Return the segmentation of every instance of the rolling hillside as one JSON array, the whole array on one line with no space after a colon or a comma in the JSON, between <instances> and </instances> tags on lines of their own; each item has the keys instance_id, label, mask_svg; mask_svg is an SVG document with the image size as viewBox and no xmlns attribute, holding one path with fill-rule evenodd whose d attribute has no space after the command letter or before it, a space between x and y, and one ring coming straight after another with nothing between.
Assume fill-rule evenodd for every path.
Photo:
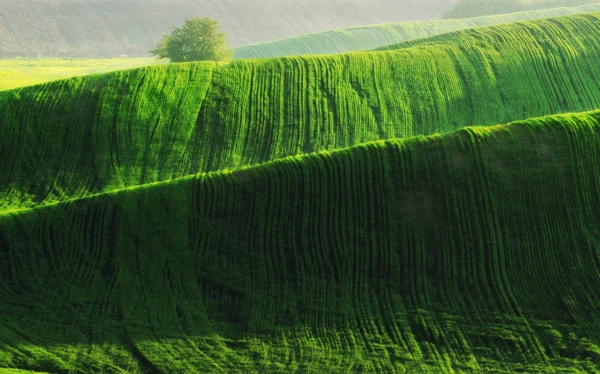
<instances>
[{"instance_id":1,"label":"rolling hillside","mask_svg":"<svg viewBox=\"0 0 600 374\"><path fill-rule=\"evenodd\" d=\"M450 45L460 46L467 50L486 48L488 36L492 34L499 34L503 33L505 29L505 25L494 25L492 26L484 27L461 31L442 34L426 38L416 39L412 39L378 48L373 51L396 51L404 49L424 48L429 49ZM534 32L542 43L535 49L547 54L547 59L555 59L553 47L546 51L544 42L556 43L560 44L560 42L549 28L543 32L539 33ZM595 13L591 14L587 13L568 17L561 17L562 20L576 21L579 17L598 16L600 13ZM568 22L555 25L558 27L562 27L578 29L578 25ZM596 37L596 31L591 29L585 30L580 28L578 33L586 33L590 36ZM579 47L586 49L586 45L573 45L574 51L571 51L576 55L581 51ZM553 23L555 18L538 21L545 22ZM525 53L532 53L527 48L523 48ZM563 63L570 64L570 59L566 59Z\"/></svg>"},{"instance_id":2,"label":"rolling hillside","mask_svg":"<svg viewBox=\"0 0 600 374\"><path fill-rule=\"evenodd\" d=\"M466 19L404 22L382 24L341 29L255 44L236 48L234 52L234 58L266 58L299 55L343 53L343 52L372 50L381 47L414 39L420 39L464 29L527 20L554 17L580 13L600 11L600 4L591 4L591 5L569 8L556 8Z\"/></svg>"},{"instance_id":3,"label":"rolling hillside","mask_svg":"<svg viewBox=\"0 0 600 374\"><path fill-rule=\"evenodd\" d=\"M0 0L0 58L17 57L34 57L42 53L45 57L58 56L83 57L116 57L122 54L130 56L146 56L163 34L169 32L173 26L182 24L185 18L192 16L209 16L221 22L233 46L237 46L337 28L385 22L393 22L420 19L434 19L450 8L455 0L404 0L400 2L392 0L330 0L326 1L310 0L295 1L287 0L84 0Z\"/></svg>"},{"instance_id":4,"label":"rolling hillside","mask_svg":"<svg viewBox=\"0 0 600 374\"><path fill-rule=\"evenodd\" d=\"M307 35L235 48L235 58L264 58L280 56L315 54L327 54L351 51L370 50L402 41L413 40L461 29L471 28L477 26L505 23L521 20L542 18L587 12L600 11L600 4L574 8L559 8L548 11L537 11L453 21L421 21L392 23L342 29ZM67 58L19 59L0 59L0 91L17 88L88 74L94 74L164 63L148 57L144 58L77 59Z\"/></svg>"},{"instance_id":5,"label":"rolling hillside","mask_svg":"<svg viewBox=\"0 0 600 374\"><path fill-rule=\"evenodd\" d=\"M459 372L597 372L600 368L600 316L597 312L600 270L600 111L523 121L506 126L468 128L446 135L372 143L344 150L288 158L252 168L201 175L99 195L65 203L0 215L0 366L55 372L173 373L178 372L236 373Z\"/></svg>"},{"instance_id":6,"label":"rolling hillside","mask_svg":"<svg viewBox=\"0 0 600 374\"><path fill-rule=\"evenodd\" d=\"M329 55L164 65L63 80L0 93L0 373L310 373L600 373L600 124L600 12L463 30L391 46L390 50Z\"/></svg>"},{"instance_id":7,"label":"rolling hillside","mask_svg":"<svg viewBox=\"0 0 600 374\"><path fill-rule=\"evenodd\" d=\"M459 32L445 42L394 51L265 60L239 61L220 66L209 63L161 66L68 80L0 93L0 209L6 210L30 207L138 185L168 180L202 172L238 168L299 154L348 147L365 142L446 132L470 125L489 125L557 113L592 110L600 106L600 14L588 14L483 28Z\"/></svg>"}]
</instances>

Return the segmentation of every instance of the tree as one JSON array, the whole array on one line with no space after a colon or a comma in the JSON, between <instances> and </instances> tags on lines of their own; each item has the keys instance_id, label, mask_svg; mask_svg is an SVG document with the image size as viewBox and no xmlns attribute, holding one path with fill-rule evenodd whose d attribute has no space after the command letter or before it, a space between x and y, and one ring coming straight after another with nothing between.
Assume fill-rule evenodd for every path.
<instances>
[{"instance_id":1,"label":"tree","mask_svg":"<svg viewBox=\"0 0 600 374\"><path fill-rule=\"evenodd\" d=\"M202 61L210 60L215 61L219 61L228 60L231 56L231 52L228 46L225 34L218 31L220 26L218 22L208 17L204 18L196 17L185 20L184 26L178 27L174 27L172 33L164 35L155 48L149 51L151 54L161 59L169 59L173 62Z\"/></svg>"}]
</instances>

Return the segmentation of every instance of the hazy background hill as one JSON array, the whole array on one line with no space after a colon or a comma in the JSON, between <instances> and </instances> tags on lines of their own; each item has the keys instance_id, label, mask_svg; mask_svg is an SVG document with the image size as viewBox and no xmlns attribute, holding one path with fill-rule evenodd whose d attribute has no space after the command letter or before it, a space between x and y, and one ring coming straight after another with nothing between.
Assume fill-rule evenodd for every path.
<instances>
[{"instance_id":1,"label":"hazy background hill","mask_svg":"<svg viewBox=\"0 0 600 374\"><path fill-rule=\"evenodd\" d=\"M597 2L592 0L458 0L452 8L444 14L442 18L448 19L465 18L525 11L532 10L537 10L558 7L571 7L591 4Z\"/></svg>"},{"instance_id":2,"label":"hazy background hill","mask_svg":"<svg viewBox=\"0 0 600 374\"><path fill-rule=\"evenodd\" d=\"M600 3L574 7L560 7L496 15L457 19L445 19L425 21L416 21L388 23L332 30L239 47L234 50L234 58L263 58L312 54L329 54L353 51L371 50L415 39L420 39L463 29L507 23L525 20L547 18L580 13L600 11Z\"/></svg>"},{"instance_id":3,"label":"hazy background hill","mask_svg":"<svg viewBox=\"0 0 600 374\"><path fill-rule=\"evenodd\" d=\"M399 2L392 0L304 0L298 1L282 0L60 0L0 0L0 58L20 56L39 56L105 57L125 54L132 56L145 55L161 36L189 16L209 16L220 21L228 34L232 46L237 46L337 28L384 22L437 18L451 7L455 0L411 0Z\"/></svg>"}]
</instances>

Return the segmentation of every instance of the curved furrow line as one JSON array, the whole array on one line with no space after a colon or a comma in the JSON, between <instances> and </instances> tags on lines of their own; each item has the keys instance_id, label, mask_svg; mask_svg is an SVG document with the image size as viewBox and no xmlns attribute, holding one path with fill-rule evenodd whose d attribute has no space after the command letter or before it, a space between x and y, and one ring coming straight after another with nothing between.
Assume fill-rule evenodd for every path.
<instances>
[{"instance_id":1,"label":"curved furrow line","mask_svg":"<svg viewBox=\"0 0 600 374\"><path fill-rule=\"evenodd\" d=\"M370 141L450 131L473 124L488 125L561 112L591 110L600 106L600 38L600 17L596 13L546 20L531 21L463 31L436 38L396 51L232 62L226 66L207 63L160 66L56 82L0 94L0 147L1 159L0 210L32 207L146 183L158 182L209 171L233 169L266 162L292 155L347 147Z\"/></svg>"}]
</instances>

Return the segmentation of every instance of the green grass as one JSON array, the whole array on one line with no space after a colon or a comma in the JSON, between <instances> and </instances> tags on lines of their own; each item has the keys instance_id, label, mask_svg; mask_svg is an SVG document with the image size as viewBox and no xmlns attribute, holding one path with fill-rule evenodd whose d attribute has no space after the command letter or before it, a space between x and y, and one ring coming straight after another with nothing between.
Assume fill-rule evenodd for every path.
<instances>
[{"instance_id":1,"label":"green grass","mask_svg":"<svg viewBox=\"0 0 600 374\"><path fill-rule=\"evenodd\" d=\"M371 143L347 149L282 159L257 167L201 175L0 215L0 366L55 372L222 372L229 373L466 372L597 372L600 368L598 303L600 232L600 111L523 121L505 126L468 128L446 135Z\"/></svg>"},{"instance_id":2,"label":"green grass","mask_svg":"<svg viewBox=\"0 0 600 374\"><path fill-rule=\"evenodd\" d=\"M600 110L600 12L467 30L410 43L397 50L231 62L164 65L68 79L0 93L0 368L53 373L585 373L600 373Z\"/></svg>"},{"instance_id":3,"label":"green grass","mask_svg":"<svg viewBox=\"0 0 600 374\"><path fill-rule=\"evenodd\" d=\"M365 142L446 132L470 125L489 125L557 113L591 110L600 106L600 14L588 14L462 31L442 43L393 51L244 61L218 66L211 63L167 65L61 81L0 93L0 198L0 209L15 209L60 201L141 184L167 180L201 172L239 168L293 155L347 147Z\"/></svg>"},{"instance_id":4,"label":"green grass","mask_svg":"<svg viewBox=\"0 0 600 374\"><path fill-rule=\"evenodd\" d=\"M335 30L272 41L236 48L234 52L234 58L265 58L285 56L342 53L342 52L371 50L388 45L414 39L420 39L463 29L534 19L547 18L579 13L600 11L600 3L591 5L569 8L556 8L522 12L492 16L487 16L468 19L401 22L349 28Z\"/></svg>"},{"instance_id":5,"label":"green grass","mask_svg":"<svg viewBox=\"0 0 600 374\"><path fill-rule=\"evenodd\" d=\"M0 59L0 91L34 85L60 79L92 74L106 73L112 71L129 69L149 65L156 64L156 60L151 58L122 58L100 59L87 59L46 58L42 59L12 59L10 60Z\"/></svg>"},{"instance_id":6,"label":"green grass","mask_svg":"<svg viewBox=\"0 0 600 374\"><path fill-rule=\"evenodd\" d=\"M481 26L531 19L552 17L600 10L600 5L591 5L575 8L561 8L471 19L405 22L384 24L336 30L236 48L234 58L264 58L282 56L314 54L326 54L374 49L403 41L425 38L457 30ZM71 77L110 72L157 64L157 60L150 58L119 58L97 59L67 58L44 58L40 59L0 59L0 91L24 87Z\"/></svg>"},{"instance_id":7,"label":"green grass","mask_svg":"<svg viewBox=\"0 0 600 374\"><path fill-rule=\"evenodd\" d=\"M414 39L388 45L375 49L375 51L387 51L398 50L408 48L436 48L436 46L445 46L450 43L457 46L461 46L466 49L487 49L489 35L504 33L506 25L493 25L491 26L442 34L426 38ZM555 34L551 29L530 32L532 37L537 34L539 40L533 41L532 48L546 54L548 59L552 59L553 44L560 44L560 38L564 36ZM564 30L562 31L572 32L578 29L577 23L579 19L599 15L600 13L588 13L573 16L561 17L560 19L568 21L561 25L570 31ZM577 54L586 49L586 45L576 43L571 47L575 49L567 54ZM553 23L557 18L550 18L543 20L539 20L540 25ZM596 32L590 29L584 31L580 28L579 32L584 33L588 33L588 36L594 36ZM520 47L525 54L534 53L523 45ZM533 25L527 21L519 23ZM570 63L568 58L562 63Z\"/></svg>"}]
</instances>

